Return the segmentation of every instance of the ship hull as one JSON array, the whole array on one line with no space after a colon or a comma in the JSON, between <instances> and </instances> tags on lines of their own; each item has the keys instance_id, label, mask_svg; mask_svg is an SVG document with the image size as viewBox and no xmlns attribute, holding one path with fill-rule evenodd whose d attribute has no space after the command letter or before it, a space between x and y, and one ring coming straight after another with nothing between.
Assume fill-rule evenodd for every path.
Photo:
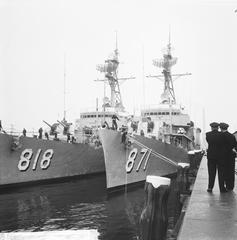
<instances>
[{"instance_id":1,"label":"ship hull","mask_svg":"<svg viewBox=\"0 0 237 240\"><path fill-rule=\"evenodd\" d=\"M107 129L101 129L99 133L104 152L106 173L107 187L109 189L121 187L125 185L132 184L144 181L147 175L151 175L164 176L172 174L177 171L177 163L181 162L185 163L189 162L187 153L184 149L178 148L172 145L153 139L141 136L135 135L132 144L130 145L122 143L122 136L120 132Z\"/></svg>"},{"instance_id":2,"label":"ship hull","mask_svg":"<svg viewBox=\"0 0 237 240\"><path fill-rule=\"evenodd\" d=\"M16 140L13 136L5 134L0 134L0 187L4 186L25 183L32 183L42 181L47 181L76 176L82 176L92 174L101 173L105 171L104 158L102 147L96 149L96 148L87 144L61 142L61 141L48 140L26 137L21 137L18 139L17 146L13 146Z\"/></svg>"}]
</instances>

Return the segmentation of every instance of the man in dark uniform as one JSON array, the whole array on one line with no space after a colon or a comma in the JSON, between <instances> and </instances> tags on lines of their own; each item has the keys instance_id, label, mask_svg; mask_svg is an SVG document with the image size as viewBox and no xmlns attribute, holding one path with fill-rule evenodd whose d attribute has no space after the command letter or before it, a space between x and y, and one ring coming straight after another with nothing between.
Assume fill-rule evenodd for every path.
<instances>
[{"instance_id":1,"label":"man in dark uniform","mask_svg":"<svg viewBox=\"0 0 237 240\"><path fill-rule=\"evenodd\" d=\"M69 143L71 139L71 138L70 134L71 135L68 131L67 136L67 142Z\"/></svg>"},{"instance_id":2,"label":"man in dark uniform","mask_svg":"<svg viewBox=\"0 0 237 240\"><path fill-rule=\"evenodd\" d=\"M235 160L236 154L233 150L234 148L237 149L237 143L235 138L233 134L229 133L228 130L229 125L225 123L220 123L221 134L222 146L222 161L224 162L225 166L225 181L227 190L232 191L234 187L235 175Z\"/></svg>"},{"instance_id":3,"label":"man in dark uniform","mask_svg":"<svg viewBox=\"0 0 237 240\"><path fill-rule=\"evenodd\" d=\"M49 139L49 137L48 132L45 131L45 137L48 141Z\"/></svg>"},{"instance_id":4,"label":"man in dark uniform","mask_svg":"<svg viewBox=\"0 0 237 240\"><path fill-rule=\"evenodd\" d=\"M38 131L39 133L39 139L42 139L42 135L43 129L41 128L40 127Z\"/></svg>"},{"instance_id":5,"label":"man in dark uniform","mask_svg":"<svg viewBox=\"0 0 237 240\"><path fill-rule=\"evenodd\" d=\"M117 130L117 124L116 120L120 120L119 119L116 114L113 114L112 117L112 128L113 130Z\"/></svg>"},{"instance_id":6,"label":"man in dark uniform","mask_svg":"<svg viewBox=\"0 0 237 240\"><path fill-rule=\"evenodd\" d=\"M211 193L215 182L216 170L218 170L218 174L219 186L220 192L227 192L227 191L224 185L224 167L221 160L221 134L218 130L219 124L215 122L214 122L210 124L211 128L211 131L206 133L206 138L208 145L207 155L208 163L208 175L209 179L208 183L208 187L207 191Z\"/></svg>"},{"instance_id":7,"label":"man in dark uniform","mask_svg":"<svg viewBox=\"0 0 237 240\"><path fill-rule=\"evenodd\" d=\"M23 136L26 136L26 129L24 127L23 132Z\"/></svg>"}]
</instances>

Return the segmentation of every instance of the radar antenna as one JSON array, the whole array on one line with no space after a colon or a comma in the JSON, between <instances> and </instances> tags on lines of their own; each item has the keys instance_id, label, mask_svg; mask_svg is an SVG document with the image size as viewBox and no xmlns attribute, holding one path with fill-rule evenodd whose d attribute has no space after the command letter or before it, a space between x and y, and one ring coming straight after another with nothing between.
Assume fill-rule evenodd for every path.
<instances>
[{"instance_id":1,"label":"radar antenna","mask_svg":"<svg viewBox=\"0 0 237 240\"><path fill-rule=\"evenodd\" d=\"M163 59L154 59L153 61L153 65L160 68L163 68L162 75L157 75L155 76L150 75L145 77L148 77L157 78L163 81L164 83L164 89L162 94L161 95L161 103L165 104L176 104L175 92L174 89L172 77L176 77L176 79L182 76L191 75L191 73L177 74L171 74L171 69L177 62L177 58L172 57L171 52L170 32L169 34L169 42L167 45L166 51L163 55Z\"/></svg>"},{"instance_id":2,"label":"radar antenna","mask_svg":"<svg viewBox=\"0 0 237 240\"><path fill-rule=\"evenodd\" d=\"M114 51L108 58L105 62L104 64L97 64L96 69L100 72L105 73L105 79L100 80L98 79L94 81L99 81L108 82L110 87L111 93L110 101L109 99L104 97L104 102L103 104L104 108L107 107L112 107L116 109L114 110L121 111L125 111L120 90L119 80L123 80L134 79L134 77L122 78L118 78L118 67L120 62L119 62L118 58L119 52L118 54L117 37L117 31L116 34L116 46Z\"/></svg>"}]
</instances>

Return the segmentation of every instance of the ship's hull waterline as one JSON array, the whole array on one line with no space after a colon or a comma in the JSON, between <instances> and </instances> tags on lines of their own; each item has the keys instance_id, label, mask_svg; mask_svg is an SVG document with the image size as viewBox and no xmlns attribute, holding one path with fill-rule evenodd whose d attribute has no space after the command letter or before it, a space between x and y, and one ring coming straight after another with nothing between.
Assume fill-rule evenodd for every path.
<instances>
[{"instance_id":1,"label":"ship's hull waterline","mask_svg":"<svg viewBox=\"0 0 237 240\"><path fill-rule=\"evenodd\" d=\"M48 140L26 137L20 137L17 141L17 146L13 146L16 140L13 136L6 134L0 134L0 187L26 183L32 183L42 181L47 181L54 180L76 176L83 176L85 175L102 173L105 171L104 158L102 147L96 148L88 144L76 143L69 143L60 141Z\"/></svg>"}]
</instances>

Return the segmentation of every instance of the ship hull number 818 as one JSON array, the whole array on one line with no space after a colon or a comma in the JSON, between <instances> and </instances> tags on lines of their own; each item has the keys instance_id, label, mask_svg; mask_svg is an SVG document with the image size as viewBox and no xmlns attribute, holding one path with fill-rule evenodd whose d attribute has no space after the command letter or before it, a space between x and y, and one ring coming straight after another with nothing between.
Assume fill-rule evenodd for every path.
<instances>
[{"instance_id":1,"label":"ship hull number 818","mask_svg":"<svg viewBox=\"0 0 237 240\"><path fill-rule=\"evenodd\" d=\"M21 154L20 159L18 163L18 169L21 171L27 171L30 166L31 160L33 156L33 150L31 149L25 149ZM40 161L40 167L42 170L46 170L50 165L51 161L52 158L54 153L53 149L46 149L48 150L44 151L43 155ZM34 159L33 162L32 170L36 170L38 161L42 151L43 150L39 149L37 151Z\"/></svg>"}]
</instances>

